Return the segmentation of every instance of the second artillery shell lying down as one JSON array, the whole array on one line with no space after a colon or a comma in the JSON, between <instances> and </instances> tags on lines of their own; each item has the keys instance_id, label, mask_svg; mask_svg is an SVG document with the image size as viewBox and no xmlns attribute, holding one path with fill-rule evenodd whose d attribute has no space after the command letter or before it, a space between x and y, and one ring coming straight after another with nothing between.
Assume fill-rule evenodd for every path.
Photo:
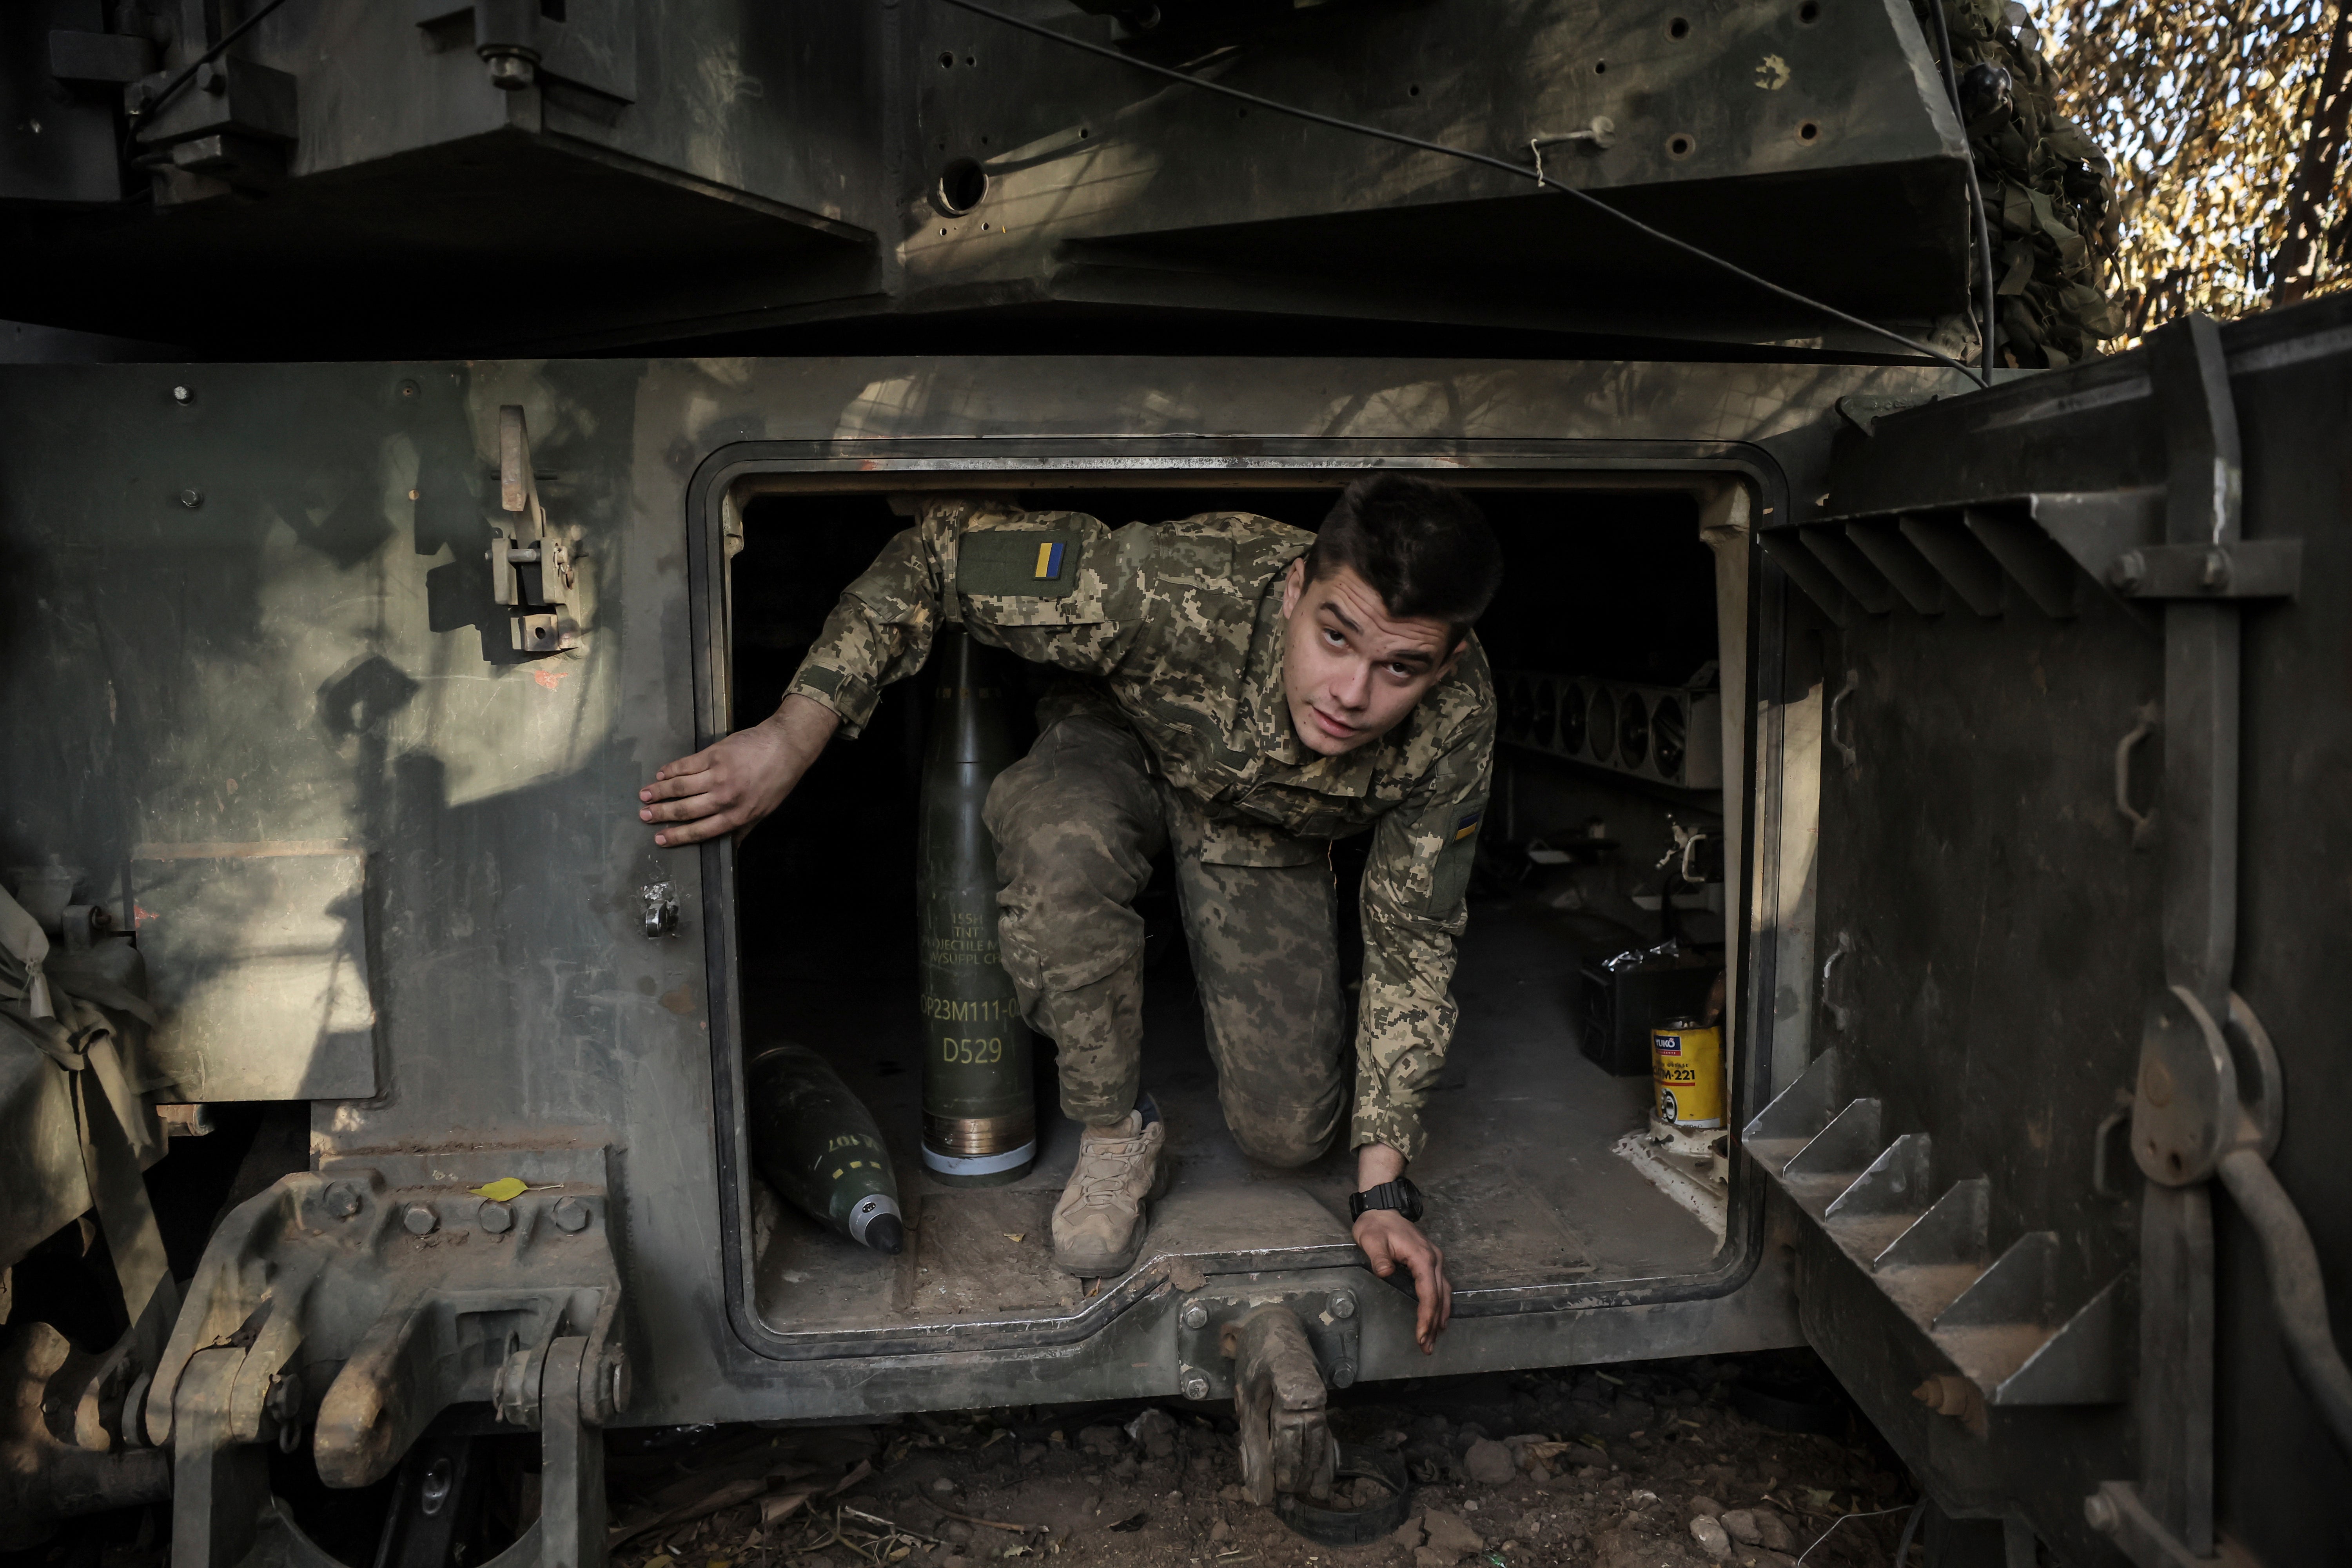
<instances>
[{"instance_id":1,"label":"second artillery shell lying down","mask_svg":"<svg viewBox=\"0 0 2352 1568\"><path fill-rule=\"evenodd\" d=\"M753 1162L760 1173L785 1200L838 1233L886 1255L901 1252L905 1235L891 1162L869 1110L823 1058L804 1046L781 1045L761 1052L746 1070L747 1114Z\"/></svg>"}]
</instances>

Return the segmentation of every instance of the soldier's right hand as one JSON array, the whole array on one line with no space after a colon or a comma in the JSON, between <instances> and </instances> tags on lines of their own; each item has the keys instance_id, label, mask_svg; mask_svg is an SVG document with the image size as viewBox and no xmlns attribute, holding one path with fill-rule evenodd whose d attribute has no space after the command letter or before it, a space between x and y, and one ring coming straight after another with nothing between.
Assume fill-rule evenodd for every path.
<instances>
[{"instance_id":1,"label":"soldier's right hand","mask_svg":"<svg viewBox=\"0 0 2352 1568\"><path fill-rule=\"evenodd\" d=\"M656 826L655 844L666 847L688 845L731 833L739 838L782 804L824 749L837 726L838 716L819 702L793 694L762 724L736 732L698 752L664 765L650 785L640 791L640 820Z\"/></svg>"}]
</instances>

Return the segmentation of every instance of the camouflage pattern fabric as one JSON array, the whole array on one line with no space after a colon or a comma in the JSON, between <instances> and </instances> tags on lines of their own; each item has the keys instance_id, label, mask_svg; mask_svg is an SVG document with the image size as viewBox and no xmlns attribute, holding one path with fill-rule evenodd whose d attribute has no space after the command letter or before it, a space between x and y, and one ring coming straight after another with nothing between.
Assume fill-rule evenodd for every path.
<instances>
[{"instance_id":1,"label":"camouflage pattern fabric","mask_svg":"<svg viewBox=\"0 0 2352 1568\"><path fill-rule=\"evenodd\" d=\"M1085 705L1049 724L1027 756L1000 775L988 798L986 820L999 847L1000 952L1030 1025L1057 1040L1064 1114L1097 1127L1116 1121L1136 1104L1140 1080L1144 925L1131 907L1160 847L1174 839L1180 900L1226 1120L1245 1154L1285 1168L1307 1163L1328 1149L1346 1105L1342 1069L1344 1006L1336 945L1336 889L1327 843L1288 837L1287 864L1221 865L1203 858L1220 852L1191 797L1153 777L1149 752L1117 714Z\"/></svg>"},{"instance_id":2,"label":"camouflage pattern fabric","mask_svg":"<svg viewBox=\"0 0 2352 1568\"><path fill-rule=\"evenodd\" d=\"M2112 164L2082 126L2056 110L2054 69L2042 55L2030 12L2015 0L1946 0L1955 67L1990 230L2002 358L2012 366L2059 368L2094 353L2097 342L2122 334L2125 319L2104 292L2103 269L2116 250L2107 214L2116 194ZM1969 72L1980 63L1998 68L2007 80L1980 72L1972 92ZM1913 1L1932 44L1933 22L1925 0Z\"/></svg>"},{"instance_id":3,"label":"camouflage pattern fabric","mask_svg":"<svg viewBox=\"0 0 2352 1568\"><path fill-rule=\"evenodd\" d=\"M788 689L832 707L852 735L870 718L880 687L919 670L942 618L959 619L979 641L1084 678L1141 745L1156 783L1190 805L1161 818L1187 860L1212 867L1297 868L1307 846L1370 829L1374 837L1360 896L1366 959L1357 1035L1358 1079L1351 1143L1385 1142L1413 1157L1423 1143L1418 1108L1439 1072L1456 1017L1449 994L1473 847L1490 784L1495 703L1487 665L1474 636L1454 669L1390 735L1339 757L1322 757L1298 742L1282 691L1282 576L1313 535L1257 516L1223 512L1113 530L1080 512L1028 512L991 500L932 500L843 595ZM1038 973L1045 990L1074 989L1106 978L1101 949L1076 947ZM1009 963L1022 938L1017 931L1003 938Z\"/></svg>"}]
</instances>

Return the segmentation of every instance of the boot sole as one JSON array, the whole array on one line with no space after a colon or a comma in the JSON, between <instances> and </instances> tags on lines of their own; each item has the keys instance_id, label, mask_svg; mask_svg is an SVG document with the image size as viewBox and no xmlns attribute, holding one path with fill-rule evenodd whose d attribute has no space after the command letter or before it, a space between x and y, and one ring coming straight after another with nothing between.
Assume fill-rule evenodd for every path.
<instances>
[{"instance_id":1,"label":"boot sole","mask_svg":"<svg viewBox=\"0 0 2352 1568\"><path fill-rule=\"evenodd\" d=\"M1150 1234L1151 1205L1160 1199L1172 1184L1173 1163L1163 1145L1152 1184L1145 1195L1136 1231L1129 1248L1113 1258L1075 1261L1056 1248L1052 1260L1056 1269L1081 1279L1104 1279L1122 1277L1131 1269Z\"/></svg>"}]
</instances>

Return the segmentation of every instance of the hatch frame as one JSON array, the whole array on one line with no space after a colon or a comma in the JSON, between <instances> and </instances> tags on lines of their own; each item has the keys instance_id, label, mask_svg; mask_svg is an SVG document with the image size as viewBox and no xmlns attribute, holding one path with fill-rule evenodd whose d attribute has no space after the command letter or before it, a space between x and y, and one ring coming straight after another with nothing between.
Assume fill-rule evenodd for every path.
<instances>
[{"instance_id":1,"label":"hatch frame","mask_svg":"<svg viewBox=\"0 0 2352 1568\"><path fill-rule=\"evenodd\" d=\"M732 708L730 564L743 540L742 503L755 496L960 489L1316 488L1375 467L1434 472L1466 489L1680 489L1707 500L1732 484L1748 488L1751 519L1790 515L1788 479L1772 454L1750 442L1719 441L1108 436L896 437L730 443L700 462L688 488L688 579L697 747L722 738ZM742 1106L743 1032L734 846L724 838L699 845L704 958L709 998L714 1134L721 1211L721 1269L728 1324L740 1344L767 1362L803 1363L958 1352L1063 1352L1094 1340L1139 1304L1163 1292L1169 1269L1153 1258L1064 1317L1026 1314L878 1329L776 1330L760 1313L752 1255L749 1134ZM1729 1087L1734 1129L1770 1100L1774 1024L1767 1000L1777 993L1770 942L1760 942L1753 902L1759 864L1774 865L1784 847L1779 789L1771 789L1769 820L1758 781L1780 776L1780 736L1747 700L1740 788L1741 849L1736 950L1743 1041ZM1735 1159L1722 1247L1704 1271L1637 1279L1585 1279L1454 1291L1456 1321L1717 1300L1738 1292L1756 1273L1766 1247L1766 1184ZM1751 541L1745 622L1748 692L1779 690L1786 626L1779 574L1762 569ZM1362 1266L1352 1246L1326 1246L1263 1253L1185 1257L1220 1275Z\"/></svg>"}]
</instances>

